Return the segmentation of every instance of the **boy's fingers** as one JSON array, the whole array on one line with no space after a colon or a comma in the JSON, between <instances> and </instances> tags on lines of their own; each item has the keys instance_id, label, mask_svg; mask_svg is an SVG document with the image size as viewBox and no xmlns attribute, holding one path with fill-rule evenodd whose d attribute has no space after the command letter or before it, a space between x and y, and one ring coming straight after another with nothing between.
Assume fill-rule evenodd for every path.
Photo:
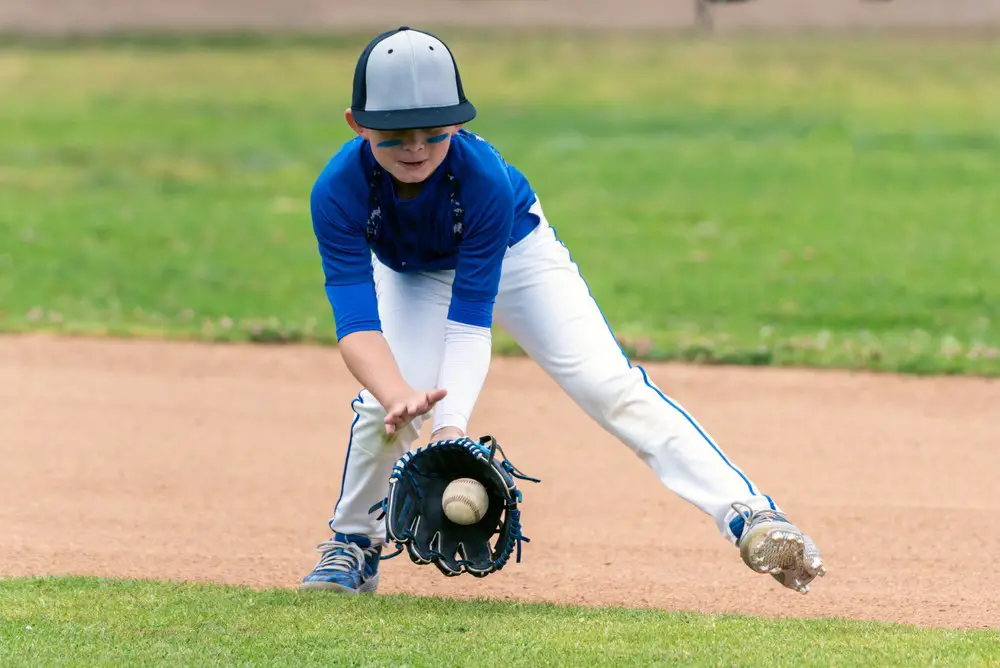
<instances>
[{"instance_id":1,"label":"boy's fingers","mask_svg":"<svg viewBox=\"0 0 1000 668\"><path fill-rule=\"evenodd\" d=\"M447 390L442 388L426 392L421 396L411 397L409 401L397 404L388 410L384 420L386 432L392 435L397 427L429 411L439 401L447 395Z\"/></svg>"}]
</instances>

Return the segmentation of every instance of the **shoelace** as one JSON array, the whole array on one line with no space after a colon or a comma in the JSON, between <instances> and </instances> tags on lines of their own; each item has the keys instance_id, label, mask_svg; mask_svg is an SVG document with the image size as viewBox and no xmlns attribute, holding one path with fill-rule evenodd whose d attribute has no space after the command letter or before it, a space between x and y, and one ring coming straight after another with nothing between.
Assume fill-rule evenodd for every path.
<instances>
[{"instance_id":1,"label":"shoelace","mask_svg":"<svg viewBox=\"0 0 1000 668\"><path fill-rule=\"evenodd\" d=\"M771 519L777 521L786 522L787 520L783 515L772 509L763 509L755 511L749 506L742 503L736 502L730 505L733 509L743 517L747 527L764 520Z\"/></svg>"},{"instance_id":2,"label":"shoelace","mask_svg":"<svg viewBox=\"0 0 1000 668\"><path fill-rule=\"evenodd\" d=\"M338 570L347 572L360 569L365 560L365 552L357 544L332 540L327 540L317 545L317 550L324 554L316 569Z\"/></svg>"}]
</instances>

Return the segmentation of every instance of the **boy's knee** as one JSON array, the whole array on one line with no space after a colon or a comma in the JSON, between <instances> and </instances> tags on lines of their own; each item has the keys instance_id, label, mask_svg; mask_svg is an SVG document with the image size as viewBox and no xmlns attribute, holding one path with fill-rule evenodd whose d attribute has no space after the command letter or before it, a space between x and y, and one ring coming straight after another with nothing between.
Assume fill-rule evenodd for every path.
<instances>
[{"instance_id":1,"label":"boy's knee","mask_svg":"<svg viewBox=\"0 0 1000 668\"><path fill-rule=\"evenodd\" d=\"M420 435L420 429L427 416L420 416L390 436L385 429L385 418L388 412L375 398L369 391L365 390L352 402L352 407L357 416L356 420L352 428L352 439L373 440L373 436L381 446L397 448L401 446L407 449Z\"/></svg>"},{"instance_id":2,"label":"boy's knee","mask_svg":"<svg viewBox=\"0 0 1000 668\"><path fill-rule=\"evenodd\" d=\"M368 390L362 390L352 403L352 409L360 416L373 416L381 413L382 417L386 414L386 410Z\"/></svg>"}]
</instances>

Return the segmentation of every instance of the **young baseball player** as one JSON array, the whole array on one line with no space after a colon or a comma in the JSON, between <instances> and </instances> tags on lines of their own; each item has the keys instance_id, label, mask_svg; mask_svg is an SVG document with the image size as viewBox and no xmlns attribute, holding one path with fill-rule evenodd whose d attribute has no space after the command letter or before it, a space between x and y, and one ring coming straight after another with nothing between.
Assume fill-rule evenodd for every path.
<instances>
[{"instance_id":1,"label":"young baseball player","mask_svg":"<svg viewBox=\"0 0 1000 668\"><path fill-rule=\"evenodd\" d=\"M343 145L321 173L311 193L312 219L343 360L364 389L351 403L354 413L340 495L329 523L333 536L319 545L322 557L300 586L351 592L376 592L384 529L372 507L385 497L392 465L411 447L426 419L432 420L431 441L464 436L491 362L491 327L496 320L593 420L625 444L653 470L667 488L708 514L753 570L773 575L782 585L804 593L809 582L825 571L817 548L725 454L693 417L654 384L642 368L629 364L572 258L547 221L531 183L485 140L461 127L477 115L466 95L450 49L432 34L405 27L378 35L362 52L355 71L352 104L344 116L357 136Z\"/></svg>"}]
</instances>

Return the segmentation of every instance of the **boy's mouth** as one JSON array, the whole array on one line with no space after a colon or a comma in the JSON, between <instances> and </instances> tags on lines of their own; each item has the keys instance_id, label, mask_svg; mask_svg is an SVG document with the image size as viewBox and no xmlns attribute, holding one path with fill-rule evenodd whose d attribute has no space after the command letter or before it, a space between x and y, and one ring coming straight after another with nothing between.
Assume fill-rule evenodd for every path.
<instances>
[{"instance_id":1,"label":"boy's mouth","mask_svg":"<svg viewBox=\"0 0 1000 668\"><path fill-rule=\"evenodd\" d=\"M426 160L411 161L401 160L400 159L399 164L408 170L417 170L425 164Z\"/></svg>"}]
</instances>

